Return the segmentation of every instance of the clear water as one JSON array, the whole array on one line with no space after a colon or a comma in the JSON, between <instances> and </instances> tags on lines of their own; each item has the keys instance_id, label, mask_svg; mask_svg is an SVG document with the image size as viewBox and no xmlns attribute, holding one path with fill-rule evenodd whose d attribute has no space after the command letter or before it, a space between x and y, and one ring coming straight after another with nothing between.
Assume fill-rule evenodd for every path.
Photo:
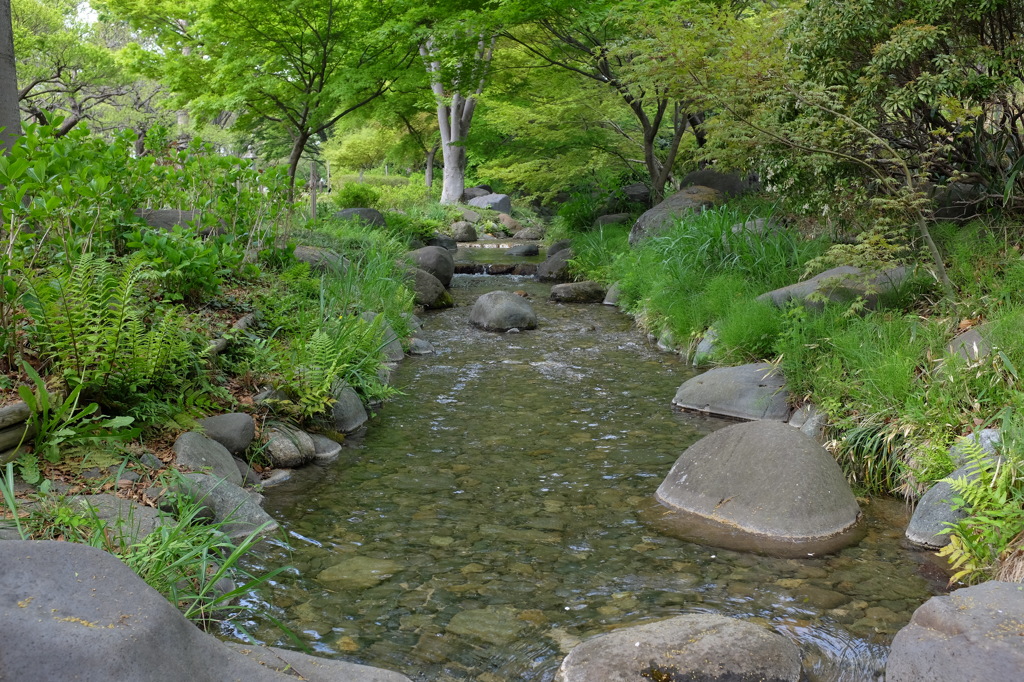
<instances>
[{"instance_id":1,"label":"clear water","mask_svg":"<svg viewBox=\"0 0 1024 682\"><path fill-rule=\"evenodd\" d=\"M676 387L695 372L673 356L655 350L625 316L606 306L553 305L546 300L550 286L513 278L457 275L452 288L460 307L426 316L425 332L438 350L435 356L404 360L395 378L406 394L380 409L362 442L345 447L343 459L325 468L309 467L284 486L268 491L266 508L282 525L287 539L267 544L252 559L252 568L288 565L295 567L251 601L265 612L245 625L259 641L295 648L267 616L280 620L316 653L397 670L416 680L551 680L564 654L579 641L614 628L692 612L712 612L761 622L800 645L808 680L880 680L889 642L915 609L939 588L925 577L926 557L900 545L907 510L894 501L867 504L868 536L857 545L827 558L780 559L711 548L660 535L640 521L641 513L678 455L698 438L730 423L677 413L669 406ZM498 334L475 330L467 321L475 297L496 288L529 292L541 328L523 333Z\"/></svg>"}]
</instances>

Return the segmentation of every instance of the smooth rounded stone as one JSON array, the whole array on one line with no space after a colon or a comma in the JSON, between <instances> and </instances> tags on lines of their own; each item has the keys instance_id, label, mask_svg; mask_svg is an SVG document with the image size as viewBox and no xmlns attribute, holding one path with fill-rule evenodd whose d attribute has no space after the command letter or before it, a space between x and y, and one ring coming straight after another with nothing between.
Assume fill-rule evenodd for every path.
<instances>
[{"instance_id":1,"label":"smooth rounded stone","mask_svg":"<svg viewBox=\"0 0 1024 682\"><path fill-rule=\"evenodd\" d=\"M938 549L949 544L950 536L946 531L954 524L966 517L964 510L954 510L952 501L957 495L948 480L944 479L936 482L919 500L905 532L906 538L915 545L932 549ZM962 466L946 478L954 480L972 478L976 475L973 466Z\"/></svg>"},{"instance_id":2,"label":"smooth rounded stone","mask_svg":"<svg viewBox=\"0 0 1024 682\"><path fill-rule=\"evenodd\" d=\"M253 396L253 401L258 404L265 403L280 402L289 400L288 394L279 389L274 388L270 388L260 392Z\"/></svg>"},{"instance_id":3,"label":"smooth rounded stone","mask_svg":"<svg viewBox=\"0 0 1024 682\"><path fill-rule=\"evenodd\" d=\"M711 188L721 193L727 198L734 198L757 188L758 184L746 179L738 173L724 173L710 169L702 169L691 172L682 178L680 185L684 187L694 185L698 185Z\"/></svg>"},{"instance_id":4,"label":"smooth rounded stone","mask_svg":"<svg viewBox=\"0 0 1024 682\"><path fill-rule=\"evenodd\" d=\"M593 224L593 229L600 229L607 226L623 225L629 222L630 217L630 213L616 213L603 215L596 218Z\"/></svg>"},{"instance_id":5,"label":"smooth rounded stone","mask_svg":"<svg viewBox=\"0 0 1024 682\"><path fill-rule=\"evenodd\" d=\"M924 680L1020 680L1024 674L1024 587L1017 583L992 581L960 589L946 596L932 597L915 611L909 624L896 633L888 656L885 678L887 682L916 682Z\"/></svg>"},{"instance_id":6,"label":"smooth rounded stone","mask_svg":"<svg viewBox=\"0 0 1024 682\"><path fill-rule=\"evenodd\" d=\"M490 331L507 331L513 328L522 329L533 329L537 327L537 316L529 302L524 298L513 293L505 291L493 291L480 296L475 303L470 315L471 323L483 329Z\"/></svg>"},{"instance_id":7,"label":"smooth rounded stone","mask_svg":"<svg viewBox=\"0 0 1024 682\"><path fill-rule=\"evenodd\" d=\"M293 680L305 680L309 682L410 682L409 678L397 672L339 660L318 657L281 648L255 646L231 642L226 642L229 648L266 669L278 672L283 680L286 676Z\"/></svg>"},{"instance_id":8,"label":"smooth rounded stone","mask_svg":"<svg viewBox=\"0 0 1024 682\"><path fill-rule=\"evenodd\" d=\"M793 590L793 595L799 605L808 605L819 610L828 610L837 608L851 601L851 598L847 595L824 588L812 585L805 584Z\"/></svg>"},{"instance_id":9,"label":"smooth rounded stone","mask_svg":"<svg viewBox=\"0 0 1024 682\"><path fill-rule=\"evenodd\" d=\"M462 202L467 202L474 198L486 196L492 192L488 189L478 186L476 187L472 187L466 188L463 192L461 199Z\"/></svg>"},{"instance_id":10,"label":"smooth rounded stone","mask_svg":"<svg viewBox=\"0 0 1024 682\"><path fill-rule=\"evenodd\" d=\"M546 260L537 267L537 277L539 281L552 282L566 282L571 280L571 276L569 270L569 261L573 258L574 254L570 248L565 248L551 254L550 250Z\"/></svg>"},{"instance_id":11,"label":"smooth rounded stone","mask_svg":"<svg viewBox=\"0 0 1024 682\"><path fill-rule=\"evenodd\" d=\"M197 421L204 435L224 446L232 455L236 455L247 449L255 437L255 423L250 415L243 413L230 413L206 418Z\"/></svg>"},{"instance_id":12,"label":"smooth rounded stone","mask_svg":"<svg viewBox=\"0 0 1024 682\"><path fill-rule=\"evenodd\" d=\"M157 529L170 521L169 517L154 508L146 506L130 500L119 498L111 494L100 494L96 495L79 495L70 499L79 506L83 514L93 515L105 524L111 537L119 537L127 544L133 544L142 540Z\"/></svg>"},{"instance_id":13,"label":"smooth rounded stone","mask_svg":"<svg viewBox=\"0 0 1024 682\"><path fill-rule=\"evenodd\" d=\"M543 239L545 235L545 231L541 228L535 227L528 227L518 230L513 234L513 238L519 240L530 240L535 241Z\"/></svg>"},{"instance_id":14,"label":"smooth rounded stone","mask_svg":"<svg viewBox=\"0 0 1024 682\"><path fill-rule=\"evenodd\" d=\"M418 355L416 356L429 355L436 353L433 344L428 340L418 337L411 337L409 341L409 347L408 351L410 355Z\"/></svg>"},{"instance_id":15,"label":"smooth rounded stone","mask_svg":"<svg viewBox=\"0 0 1024 682\"><path fill-rule=\"evenodd\" d=\"M333 217L337 220L349 221L354 220L360 221L370 226L377 227L386 227L386 220L384 216L380 211L370 208L348 208L335 213Z\"/></svg>"},{"instance_id":16,"label":"smooth rounded stone","mask_svg":"<svg viewBox=\"0 0 1024 682\"><path fill-rule=\"evenodd\" d=\"M260 482L264 488L270 488L284 483L292 479L293 474L293 470L287 469L276 469L271 471L268 477Z\"/></svg>"},{"instance_id":17,"label":"smooth rounded stone","mask_svg":"<svg viewBox=\"0 0 1024 682\"><path fill-rule=\"evenodd\" d=\"M314 461L319 464L328 464L337 460L341 454L342 445L334 440L323 435L319 434L310 434L315 446Z\"/></svg>"},{"instance_id":18,"label":"smooth rounded stone","mask_svg":"<svg viewBox=\"0 0 1024 682\"><path fill-rule=\"evenodd\" d=\"M450 308L455 304L451 295L440 280L430 273L418 268L410 268L407 272L412 284L415 305L421 306L427 309L437 309Z\"/></svg>"},{"instance_id":19,"label":"smooth rounded stone","mask_svg":"<svg viewBox=\"0 0 1024 682\"><path fill-rule=\"evenodd\" d=\"M989 456L986 460L995 461L991 458L998 456L998 447L1001 442L1001 437L999 429L987 428L976 432L957 440L949 450L949 456L958 467L966 465L968 461L968 455L965 447L965 441L972 441L979 446L984 453Z\"/></svg>"},{"instance_id":20,"label":"smooth rounded stone","mask_svg":"<svg viewBox=\"0 0 1024 682\"><path fill-rule=\"evenodd\" d=\"M781 422L762 421L737 424L711 433L686 450L677 460L655 493L656 500L667 509L659 524L675 535L699 538L707 543L735 549L760 551L796 556L834 551L858 539L860 510L841 469L829 452L809 437Z\"/></svg>"},{"instance_id":21,"label":"smooth rounded stone","mask_svg":"<svg viewBox=\"0 0 1024 682\"><path fill-rule=\"evenodd\" d=\"M813 403L806 403L793 412L788 421L789 425L799 429L803 433L813 438L822 444L825 440L825 432L828 425L828 416Z\"/></svg>"},{"instance_id":22,"label":"smooth rounded stone","mask_svg":"<svg viewBox=\"0 0 1024 682\"><path fill-rule=\"evenodd\" d=\"M482 196L473 198L466 202L471 207L494 210L500 213L510 214L512 210L511 201L509 195L492 193Z\"/></svg>"},{"instance_id":23,"label":"smooth rounded stone","mask_svg":"<svg viewBox=\"0 0 1024 682\"><path fill-rule=\"evenodd\" d=\"M741 620L710 614L691 614L656 622L620 629L587 640L574 648L563 661L555 678L557 682L638 682L645 679L697 682L798 682L801 674L800 652L792 642L764 627Z\"/></svg>"},{"instance_id":24,"label":"smooth rounded stone","mask_svg":"<svg viewBox=\"0 0 1024 682\"><path fill-rule=\"evenodd\" d=\"M571 239L563 239L549 245L547 249L547 256L549 257L560 251L572 248L572 243Z\"/></svg>"},{"instance_id":25,"label":"smooth rounded stone","mask_svg":"<svg viewBox=\"0 0 1024 682\"><path fill-rule=\"evenodd\" d=\"M526 622L518 619L516 610L508 607L487 607L489 608L467 610L456 613L446 627L446 631L459 636L470 637L495 645L507 644L516 641L528 626Z\"/></svg>"},{"instance_id":26,"label":"smooth rounded stone","mask_svg":"<svg viewBox=\"0 0 1024 682\"><path fill-rule=\"evenodd\" d=\"M241 485L242 477L234 463L233 455L222 445L216 441L202 434L195 432L186 432L178 437L173 446L177 463L185 468L196 471L208 470L215 476L235 485Z\"/></svg>"},{"instance_id":27,"label":"smooth rounded stone","mask_svg":"<svg viewBox=\"0 0 1024 682\"><path fill-rule=\"evenodd\" d=\"M789 417L788 393L785 389L784 377L769 363L755 363L740 366L715 368L688 380L681 385L673 400L673 404L685 410L707 413L711 415L750 420L785 420Z\"/></svg>"},{"instance_id":28,"label":"smooth rounded stone","mask_svg":"<svg viewBox=\"0 0 1024 682\"><path fill-rule=\"evenodd\" d=\"M258 474L253 469L250 463L238 458L234 458L234 462L243 479L243 486L250 487L263 484L263 482Z\"/></svg>"},{"instance_id":29,"label":"smooth rounded stone","mask_svg":"<svg viewBox=\"0 0 1024 682\"><path fill-rule=\"evenodd\" d=\"M317 575L317 579L323 582L331 583L333 588L342 589L365 589L373 586L392 576L401 569L401 564L393 560L361 556L354 556L343 560L323 570Z\"/></svg>"},{"instance_id":30,"label":"smooth rounded stone","mask_svg":"<svg viewBox=\"0 0 1024 682\"><path fill-rule=\"evenodd\" d=\"M527 257L539 255L539 247L535 244L524 244L511 247L506 251L506 255L510 256Z\"/></svg>"},{"instance_id":31,"label":"smooth rounded stone","mask_svg":"<svg viewBox=\"0 0 1024 682\"><path fill-rule=\"evenodd\" d=\"M29 417L31 412L26 403L21 401L6 406L0 409L0 429L6 428L26 421Z\"/></svg>"},{"instance_id":32,"label":"smooth rounded stone","mask_svg":"<svg viewBox=\"0 0 1024 682\"><path fill-rule=\"evenodd\" d=\"M382 352L387 362L398 362L404 358L404 351L399 338L391 325L386 320L382 320L382 335L384 344ZM369 323L373 323L378 316L378 313L371 311L365 311L360 316L363 320ZM436 247L426 247L429 248L438 248Z\"/></svg>"},{"instance_id":33,"label":"smooth rounded stone","mask_svg":"<svg viewBox=\"0 0 1024 682\"><path fill-rule=\"evenodd\" d=\"M946 352L960 357L964 363L973 363L988 356L992 349L991 343L984 336L990 329L989 325L980 325L958 335L949 342L946 347Z\"/></svg>"},{"instance_id":34,"label":"smooth rounded stone","mask_svg":"<svg viewBox=\"0 0 1024 682\"><path fill-rule=\"evenodd\" d=\"M602 302L605 305L614 306L618 306L621 296L621 283L616 282L609 287Z\"/></svg>"},{"instance_id":35,"label":"smooth rounded stone","mask_svg":"<svg viewBox=\"0 0 1024 682\"><path fill-rule=\"evenodd\" d=\"M455 252L458 248L457 241L448 235L440 234L436 234L429 239L426 245L429 246L435 246L444 248L450 252Z\"/></svg>"},{"instance_id":36,"label":"smooth rounded stone","mask_svg":"<svg viewBox=\"0 0 1024 682\"><path fill-rule=\"evenodd\" d=\"M296 260L309 264L312 270L323 273L345 273L350 264L348 260L333 250L317 247L300 245L295 247L293 254Z\"/></svg>"},{"instance_id":37,"label":"smooth rounded stone","mask_svg":"<svg viewBox=\"0 0 1024 682\"><path fill-rule=\"evenodd\" d=\"M472 223L468 221L457 221L451 225L452 237L458 242L474 242L478 240L478 235L476 229Z\"/></svg>"},{"instance_id":38,"label":"smooth rounded stone","mask_svg":"<svg viewBox=\"0 0 1024 682\"><path fill-rule=\"evenodd\" d=\"M0 452L19 447L23 444L27 444L31 442L36 433L36 426L33 424L20 423L6 429L0 430Z\"/></svg>"},{"instance_id":39,"label":"smooth rounded stone","mask_svg":"<svg viewBox=\"0 0 1024 682\"><path fill-rule=\"evenodd\" d=\"M704 333L693 352L692 359L693 366L697 367L708 363L714 355L718 338L718 332L713 328L709 328Z\"/></svg>"},{"instance_id":40,"label":"smooth rounded stone","mask_svg":"<svg viewBox=\"0 0 1024 682\"><path fill-rule=\"evenodd\" d=\"M243 680L250 682L286 682L299 676L312 682L358 679L367 682L408 682L398 673L270 648L225 644L212 635L204 633L118 559L98 549L79 543L48 541L10 541L0 555L0 618L3 622L4 642L1 669L11 680L129 680L136 682ZM61 655L39 655L56 650Z\"/></svg>"},{"instance_id":41,"label":"smooth rounded stone","mask_svg":"<svg viewBox=\"0 0 1024 682\"><path fill-rule=\"evenodd\" d=\"M465 209L461 209L460 213L464 221L474 224L481 220L481 215L477 212L467 208L463 208Z\"/></svg>"},{"instance_id":42,"label":"smooth rounded stone","mask_svg":"<svg viewBox=\"0 0 1024 682\"><path fill-rule=\"evenodd\" d=\"M266 455L274 468L294 468L305 464L313 460L315 453L315 446L309 434L299 429L282 425L270 429L267 434L267 440Z\"/></svg>"},{"instance_id":43,"label":"smooth rounded stone","mask_svg":"<svg viewBox=\"0 0 1024 682\"><path fill-rule=\"evenodd\" d=\"M498 221L508 233L513 234L523 229L523 225L506 213L500 213L497 218Z\"/></svg>"},{"instance_id":44,"label":"smooth rounded stone","mask_svg":"<svg viewBox=\"0 0 1024 682\"><path fill-rule=\"evenodd\" d=\"M194 473L184 475L178 491L187 494L212 512L213 520L223 524L220 529L233 539L243 538L255 532L266 534L275 531L280 525L261 508L262 496L205 474Z\"/></svg>"},{"instance_id":45,"label":"smooth rounded stone","mask_svg":"<svg viewBox=\"0 0 1024 682\"><path fill-rule=\"evenodd\" d=\"M358 393L350 386L343 382L338 382L331 391L334 401L329 410L330 422L334 429L340 433L346 434L354 432L366 423L369 419L368 414ZM316 455L316 448L315 439L310 437L313 447L313 453L310 459L319 461Z\"/></svg>"},{"instance_id":46,"label":"smooth rounded stone","mask_svg":"<svg viewBox=\"0 0 1024 682\"><path fill-rule=\"evenodd\" d=\"M427 246L413 251L408 254L409 259L419 268L435 276L446 288L450 285L454 270L454 260L449 249L437 246Z\"/></svg>"},{"instance_id":47,"label":"smooth rounded stone","mask_svg":"<svg viewBox=\"0 0 1024 682\"><path fill-rule=\"evenodd\" d=\"M902 266L887 269L877 273L865 273L859 268L852 266L841 266L828 270L806 280L768 292L757 297L759 301L773 303L781 309L791 302L797 302L812 310L821 310L824 306L823 298L833 302L850 302L863 297L866 309L876 309L880 297L894 291L911 276L911 270Z\"/></svg>"},{"instance_id":48,"label":"smooth rounded stone","mask_svg":"<svg viewBox=\"0 0 1024 682\"><path fill-rule=\"evenodd\" d=\"M638 218L631 229L628 241L631 246L647 238L667 230L670 226L689 215L702 213L703 209L713 207L722 201L722 194L716 190L705 186L690 186L677 192L644 213Z\"/></svg>"},{"instance_id":49,"label":"smooth rounded stone","mask_svg":"<svg viewBox=\"0 0 1024 682\"><path fill-rule=\"evenodd\" d=\"M635 203L649 205L651 200L650 188L644 182L637 182L622 187L621 191L626 200Z\"/></svg>"},{"instance_id":50,"label":"smooth rounded stone","mask_svg":"<svg viewBox=\"0 0 1024 682\"><path fill-rule=\"evenodd\" d=\"M550 296L551 300L564 303L600 303L604 301L607 291L603 284L593 281L584 281L559 284L552 286Z\"/></svg>"}]
</instances>

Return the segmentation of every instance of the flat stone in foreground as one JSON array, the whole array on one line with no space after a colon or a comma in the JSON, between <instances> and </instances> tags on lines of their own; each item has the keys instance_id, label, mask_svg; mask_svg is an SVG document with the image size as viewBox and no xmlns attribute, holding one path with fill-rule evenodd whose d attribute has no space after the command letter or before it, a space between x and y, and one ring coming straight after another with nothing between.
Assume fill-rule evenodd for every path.
<instances>
[{"instance_id":1,"label":"flat stone in foreground","mask_svg":"<svg viewBox=\"0 0 1024 682\"><path fill-rule=\"evenodd\" d=\"M704 412L710 415L749 420L773 420L784 421L789 417L788 395L783 377L770 363L756 363L738 366L715 368L690 379L681 385L673 400L673 404L685 410Z\"/></svg>"},{"instance_id":2,"label":"flat stone in foreground","mask_svg":"<svg viewBox=\"0 0 1024 682\"><path fill-rule=\"evenodd\" d=\"M705 437L686 450L677 460L656 493L656 500L667 509L660 522L669 533L712 544L738 549L797 555L833 551L855 540L860 510L840 468L831 455L812 438L781 422L748 422L726 427Z\"/></svg>"},{"instance_id":3,"label":"flat stone in foreground","mask_svg":"<svg viewBox=\"0 0 1024 682\"><path fill-rule=\"evenodd\" d=\"M586 641L574 648L563 661L556 676L556 682L641 682L645 680L676 680L690 682L795 682L800 679L801 668L799 651L792 642L766 628L744 621L711 614L691 614L652 623L619 629Z\"/></svg>"},{"instance_id":4,"label":"flat stone in foreground","mask_svg":"<svg viewBox=\"0 0 1024 682\"><path fill-rule=\"evenodd\" d=\"M133 682L165 682L173 679L194 682L222 682L230 679L251 682L282 682L299 679L321 682L399 682L408 679L397 673L275 650L250 647L256 655L251 658L198 629L175 608L120 561L101 550L80 544L50 541L6 541L0 556L0 672L5 680L129 680Z\"/></svg>"},{"instance_id":5,"label":"flat stone in foreground","mask_svg":"<svg viewBox=\"0 0 1024 682\"><path fill-rule=\"evenodd\" d=\"M909 624L898 632L892 644L886 667L886 682L916 682L926 680L944 681L1017 680L1024 679L1024 584L991 581L980 585L960 589L946 596L934 596L916 610Z\"/></svg>"}]
</instances>

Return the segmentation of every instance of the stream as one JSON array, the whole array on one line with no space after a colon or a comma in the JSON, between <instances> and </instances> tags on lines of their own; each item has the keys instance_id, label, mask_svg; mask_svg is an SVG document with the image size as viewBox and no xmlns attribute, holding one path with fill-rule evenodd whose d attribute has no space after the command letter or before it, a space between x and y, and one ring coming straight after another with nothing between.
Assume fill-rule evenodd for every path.
<instances>
[{"instance_id":1,"label":"stream","mask_svg":"<svg viewBox=\"0 0 1024 682\"><path fill-rule=\"evenodd\" d=\"M280 621L314 653L396 670L415 680L552 680L563 656L579 641L615 628L688 613L711 612L758 622L793 640L802 651L806 680L882 680L887 646L915 609L943 587L925 555L900 544L910 510L897 500L862 501L868 533L863 541L832 556L783 559L708 547L661 535L640 520L660 482L686 446L731 422L675 412L670 403L677 386L697 372L673 355L656 350L625 315L608 306L549 303L550 285L519 277L457 275L451 285L456 308L424 315L424 335L435 345L436 355L403 360L392 380L404 393L378 410L365 435L346 444L340 460L328 466L300 469L290 481L267 491L266 510L282 524L281 538L263 544L248 560L249 571L292 566L248 600L254 614L241 626L260 642L290 648L298 646L273 621ZM500 335L472 328L467 319L474 299L495 288L527 293L541 322L538 330ZM460 249L459 259L486 260L500 254L491 249Z\"/></svg>"}]
</instances>

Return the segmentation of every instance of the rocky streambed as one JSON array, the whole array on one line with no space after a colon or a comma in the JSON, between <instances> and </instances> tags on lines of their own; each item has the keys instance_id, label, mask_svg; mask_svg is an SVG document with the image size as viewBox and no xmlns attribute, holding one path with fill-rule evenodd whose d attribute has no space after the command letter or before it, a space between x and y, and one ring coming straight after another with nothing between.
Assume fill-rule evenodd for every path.
<instances>
[{"instance_id":1,"label":"rocky streambed","mask_svg":"<svg viewBox=\"0 0 1024 682\"><path fill-rule=\"evenodd\" d=\"M925 554L902 543L908 511L900 502L863 503L865 538L830 556L778 558L691 543L662 534L642 519L656 510L654 493L680 454L701 437L735 423L673 411L670 402L678 387L696 373L676 356L656 350L623 314L607 306L549 302L550 286L525 277L456 275L450 288L458 306L425 316L425 332L437 353L404 361L393 379L405 394L379 410L363 440L327 468L307 468L268 494L266 509L284 528L284 539L251 558L254 569L289 564L295 569L251 601L267 614L245 624L251 634L270 644L292 646L270 619L281 620L316 653L400 671L421 680L551 680L568 652L581 641L615 629L687 614L711 614L742 618L760 624L796 645L805 677L814 680L866 680L880 677L893 636L944 582ZM506 333L487 332L469 325L472 303L492 290L519 291L537 312L538 329Z\"/></svg>"}]
</instances>

